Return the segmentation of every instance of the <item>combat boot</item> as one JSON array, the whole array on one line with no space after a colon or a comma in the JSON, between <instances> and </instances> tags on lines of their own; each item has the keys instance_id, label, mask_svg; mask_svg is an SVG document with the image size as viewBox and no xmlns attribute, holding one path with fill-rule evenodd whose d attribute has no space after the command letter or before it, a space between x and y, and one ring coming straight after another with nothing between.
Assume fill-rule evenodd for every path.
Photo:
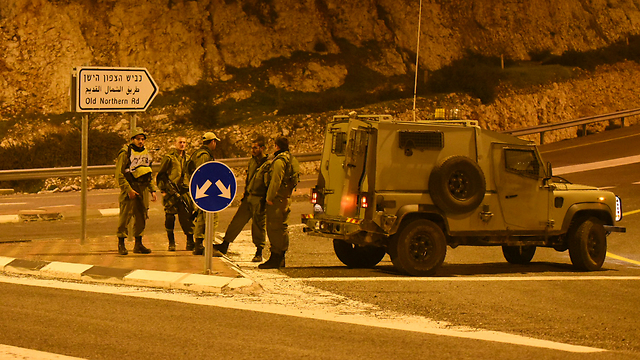
<instances>
[{"instance_id":1,"label":"combat boot","mask_svg":"<svg viewBox=\"0 0 640 360\"><path fill-rule=\"evenodd\" d=\"M223 243L213 245L214 250L215 250L224 255L226 255L227 254L230 243L226 241L221 242Z\"/></svg>"},{"instance_id":2,"label":"combat boot","mask_svg":"<svg viewBox=\"0 0 640 360\"><path fill-rule=\"evenodd\" d=\"M252 262L261 262L263 259L262 255L263 251L263 248L260 248L260 247L256 249L256 252L252 260Z\"/></svg>"},{"instance_id":3,"label":"combat boot","mask_svg":"<svg viewBox=\"0 0 640 360\"><path fill-rule=\"evenodd\" d=\"M193 251L194 249L195 243L193 238L193 234L187 234L187 237L186 246L185 250L189 251Z\"/></svg>"},{"instance_id":4,"label":"combat boot","mask_svg":"<svg viewBox=\"0 0 640 360\"><path fill-rule=\"evenodd\" d=\"M126 255L128 254L128 250L126 249L125 242L125 238L121 237L119 237L118 240L118 253L121 255Z\"/></svg>"},{"instance_id":5,"label":"combat boot","mask_svg":"<svg viewBox=\"0 0 640 360\"><path fill-rule=\"evenodd\" d=\"M176 246L174 232L172 231L167 231L168 241L169 239L168 251L176 251Z\"/></svg>"},{"instance_id":6,"label":"combat boot","mask_svg":"<svg viewBox=\"0 0 640 360\"><path fill-rule=\"evenodd\" d=\"M136 238L135 236L135 242L133 252L136 253L143 254L147 254L151 253L151 250L145 247L142 243L142 238L141 236L137 236Z\"/></svg>"},{"instance_id":7,"label":"combat boot","mask_svg":"<svg viewBox=\"0 0 640 360\"><path fill-rule=\"evenodd\" d=\"M259 265L258 264L258 268L263 269L278 269L284 267L285 267L285 253L280 254L276 253L271 253L270 258L265 262Z\"/></svg>"},{"instance_id":8,"label":"combat boot","mask_svg":"<svg viewBox=\"0 0 640 360\"><path fill-rule=\"evenodd\" d=\"M195 241L193 252L192 251L193 255L203 255L205 247L204 249L203 243L204 239L199 239L198 237Z\"/></svg>"}]
</instances>

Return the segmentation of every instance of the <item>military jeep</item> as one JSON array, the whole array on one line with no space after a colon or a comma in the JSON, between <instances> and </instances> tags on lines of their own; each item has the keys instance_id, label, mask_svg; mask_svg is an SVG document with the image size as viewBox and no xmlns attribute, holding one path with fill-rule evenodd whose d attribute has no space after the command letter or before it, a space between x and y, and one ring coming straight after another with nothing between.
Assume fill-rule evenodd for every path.
<instances>
[{"instance_id":1,"label":"military jeep","mask_svg":"<svg viewBox=\"0 0 640 360\"><path fill-rule=\"evenodd\" d=\"M460 245L483 246L500 246L508 263L525 264L532 260L537 247L549 247L559 251L568 250L572 264L580 270L589 271L601 269L606 256L608 234L614 231L625 232L625 228L614 225L622 218L621 200L611 192L588 186L573 184L552 174L552 166L544 162L536 146L530 142L508 135L480 128L474 120L436 120L409 122L399 121L388 115L334 116L326 130L319 177L310 197L315 209L312 214L302 214L303 229L307 234L332 238L336 256L348 267L375 267L388 252L395 268L402 273L419 276L433 275L445 260L447 246L454 248Z\"/></svg>"}]
</instances>

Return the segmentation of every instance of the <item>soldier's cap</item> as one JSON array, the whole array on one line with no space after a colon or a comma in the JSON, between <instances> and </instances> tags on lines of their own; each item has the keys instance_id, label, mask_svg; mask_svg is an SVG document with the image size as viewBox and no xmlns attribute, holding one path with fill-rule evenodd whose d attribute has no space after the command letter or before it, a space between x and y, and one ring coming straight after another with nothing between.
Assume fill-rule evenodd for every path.
<instances>
[{"instance_id":1,"label":"soldier's cap","mask_svg":"<svg viewBox=\"0 0 640 360\"><path fill-rule=\"evenodd\" d=\"M133 131L131 133L131 139L132 139L139 135L143 135L145 139L147 138L146 134L143 129L138 127Z\"/></svg>"},{"instance_id":2,"label":"soldier's cap","mask_svg":"<svg viewBox=\"0 0 640 360\"><path fill-rule=\"evenodd\" d=\"M203 135L202 140L205 141L212 141L210 140L222 141L214 134L216 133L211 132L207 132Z\"/></svg>"}]
</instances>

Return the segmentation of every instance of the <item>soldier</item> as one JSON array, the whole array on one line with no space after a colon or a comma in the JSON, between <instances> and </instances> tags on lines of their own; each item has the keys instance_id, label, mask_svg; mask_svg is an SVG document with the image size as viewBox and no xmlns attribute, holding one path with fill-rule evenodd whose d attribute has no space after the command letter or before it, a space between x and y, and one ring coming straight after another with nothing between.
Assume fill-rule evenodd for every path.
<instances>
[{"instance_id":1,"label":"soldier","mask_svg":"<svg viewBox=\"0 0 640 360\"><path fill-rule=\"evenodd\" d=\"M118 254L127 255L128 251L125 246L125 239L128 235L128 225L132 216L134 217L134 230L135 243L133 252L147 254L152 251L142 244L142 236L148 216L149 196L153 202L157 200L156 194L157 188L153 179L151 166L152 156L144 146L146 135L141 128L137 128L132 135L130 144L125 146L118 152L115 176L121 191L119 197L119 221L117 230L118 244Z\"/></svg>"},{"instance_id":2,"label":"soldier","mask_svg":"<svg viewBox=\"0 0 640 360\"><path fill-rule=\"evenodd\" d=\"M174 231L176 216L177 213L180 225L187 238L186 246L186 250L194 250L194 238L193 231L194 225L191 217L193 208L188 189L188 182L189 180L184 171L187 158L185 149L188 140L183 136L177 136L173 149L163 157L157 177L157 184L161 191L163 196L163 202L165 214L165 227L169 243L168 248L169 251L175 251L176 247Z\"/></svg>"},{"instance_id":3,"label":"soldier","mask_svg":"<svg viewBox=\"0 0 640 360\"><path fill-rule=\"evenodd\" d=\"M290 212L291 196L293 190L297 184L299 176L299 164L296 158L291 155L289 148L288 139L284 137L278 137L275 141L275 146L276 150L268 172L267 172L265 181L268 185L266 196L267 232L271 246L270 245L271 253L269 260L257 266L262 269L271 269L285 267L285 254L288 249L289 244L288 223L288 217Z\"/></svg>"},{"instance_id":4,"label":"soldier","mask_svg":"<svg viewBox=\"0 0 640 360\"><path fill-rule=\"evenodd\" d=\"M192 154L189 160L188 171L189 179L200 165L214 160L214 149L216 148L217 142L221 140L212 132L207 132L202 136L203 145ZM193 255L204 255L204 248L203 244L205 233L205 221L206 217L203 211L199 210L196 218L195 227L195 243L193 251ZM218 213L214 213L213 220L214 218L213 231L214 235L218 222Z\"/></svg>"},{"instance_id":5,"label":"soldier","mask_svg":"<svg viewBox=\"0 0 640 360\"><path fill-rule=\"evenodd\" d=\"M252 221L251 233L253 242L256 247L256 252L252 262L261 262L263 249L265 245L265 224L266 219L264 199L265 191L258 193L256 189L250 191L250 184L261 166L266 162L268 156L264 153L265 147L266 149L264 136L258 136L252 143L251 152L252 156L249 162L246 176L244 193L239 206L225 233L222 244L214 245L214 249L218 251L222 254L226 254L230 243L234 241L248 221Z\"/></svg>"}]
</instances>

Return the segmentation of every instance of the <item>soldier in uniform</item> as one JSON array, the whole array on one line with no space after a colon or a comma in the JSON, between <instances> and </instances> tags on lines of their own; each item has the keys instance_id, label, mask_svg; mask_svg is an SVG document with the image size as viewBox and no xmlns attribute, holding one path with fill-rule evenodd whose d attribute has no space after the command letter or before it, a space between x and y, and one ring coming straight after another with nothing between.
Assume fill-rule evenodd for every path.
<instances>
[{"instance_id":1,"label":"soldier in uniform","mask_svg":"<svg viewBox=\"0 0 640 360\"><path fill-rule=\"evenodd\" d=\"M293 190L297 184L299 173L299 164L296 158L292 156L289 150L289 146L288 139L284 137L278 137L275 141L275 150L274 157L267 173L265 183L269 184L266 194L267 234L269 238L271 254L269 259L257 267L263 269L276 269L285 266L285 254L289 247L288 219L290 211L291 199L291 195Z\"/></svg>"},{"instance_id":2,"label":"soldier in uniform","mask_svg":"<svg viewBox=\"0 0 640 360\"><path fill-rule=\"evenodd\" d=\"M165 227L169 243L168 248L169 251L175 251L176 247L174 231L176 216L177 215L181 227L187 238L186 246L186 250L194 250L194 224L191 217L193 206L189 196L188 185L189 180L184 171L187 158L185 149L188 140L183 136L177 136L174 147L163 157L157 177L157 184L161 191L163 196L163 202L165 214Z\"/></svg>"},{"instance_id":3,"label":"soldier in uniform","mask_svg":"<svg viewBox=\"0 0 640 360\"><path fill-rule=\"evenodd\" d=\"M207 132L202 136L203 145L192 154L189 161L192 164L188 166L189 178L193 175L193 171L203 164L215 160L214 153L217 143L220 139L212 132ZM195 243L193 251L193 255L204 255L204 247L203 243L205 235L205 223L206 215L203 211L199 210L195 223ZM214 235L218 222L218 213L214 213L213 220L214 218L213 231Z\"/></svg>"},{"instance_id":4,"label":"soldier in uniform","mask_svg":"<svg viewBox=\"0 0 640 360\"><path fill-rule=\"evenodd\" d=\"M132 217L134 217L134 225L133 229L135 238L134 253L148 254L152 251L142 244L142 237L148 215L149 199L156 201L156 195L157 187L152 176L151 162L153 157L144 146L146 135L141 128L136 128L131 137L131 143L120 150L117 157L115 177L121 191L119 197L119 219L117 231L119 254L124 255L128 254L125 244L125 239L128 235L128 225Z\"/></svg>"},{"instance_id":5,"label":"soldier in uniform","mask_svg":"<svg viewBox=\"0 0 640 360\"><path fill-rule=\"evenodd\" d=\"M264 136L258 136L252 143L251 152L252 156L249 162L246 174L244 193L239 206L225 233L222 244L214 245L214 249L222 254L226 254L230 243L234 241L250 219L252 222L251 232L253 242L256 247L256 252L252 262L261 262L263 249L266 241L265 226L266 217L264 199L265 192L257 193L257 189L251 191L250 184L261 166L266 162L267 156L264 152L266 147Z\"/></svg>"}]
</instances>

